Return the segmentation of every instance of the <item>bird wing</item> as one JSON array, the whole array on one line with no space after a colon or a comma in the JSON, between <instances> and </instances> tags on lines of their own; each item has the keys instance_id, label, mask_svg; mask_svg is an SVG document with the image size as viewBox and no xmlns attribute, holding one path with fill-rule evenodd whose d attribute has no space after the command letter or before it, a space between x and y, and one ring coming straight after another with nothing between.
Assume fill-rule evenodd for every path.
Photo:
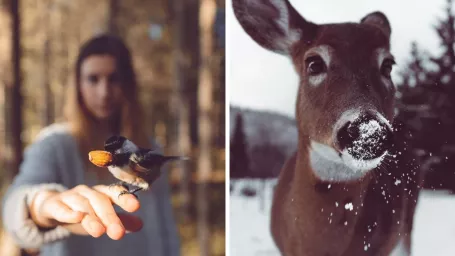
<instances>
[{"instance_id":1,"label":"bird wing","mask_svg":"<svg viewBox=\"0 0 455 256\"><path fill-rule=\"evenodd\" d=\"M130 166L132 170L138 173L147 174L152 172L151 169L146 168L137 163L130 161Z\"/></svg>"},{"instance_id":2,"label":"bird wing","mask_svg":"<svg viewBox=\"0 0 455 256\"><path fill-rule=\"evenodd\" d=\"M113 159L112 164L118 166L123 166L127 165L130 161L130 157L131 153L127 152L128 153L117 153L113 155Z\"/></svg>"},{"instance_id":3,"label":"bird wing","mask_svg":"<svg viewBox=\"0 0 455 256\"><path fill-rule=\"evenodd\" d=\"M126 140L123 145L122 150L122 151L126 153L126 152L131 153L139 151L141 149L138 146L131 141L127 139Z\"/></svg>"},{"instance_id":4,"label":"bird wing","mask_svg":"<svg viewBox=\"0 0 455 256\"><path fill-rule=\"evenodd\" d=\"M151 169L145 168L142 166L134 162L130 162L130 166L132 170L136 173L136 175L147 181L148 184L152 184L154 182L159 178L161 174L161 170L159 169L153 168Z\"/></svg>"},{"instance_id":5,"label":"bird wing","mask_svg":"<svg viewBox=\"0 0 455 256\"><path fill-rule=\"evenodd\" d=\"M161 154L156 151L148 151L148 152L144 154L142 159L138 162L138 165L142 166L142 167L147 169L160 168L165 163L169 161L186 159L184 157L178 156L165 156Z\"/></svg>"}]
</instances>

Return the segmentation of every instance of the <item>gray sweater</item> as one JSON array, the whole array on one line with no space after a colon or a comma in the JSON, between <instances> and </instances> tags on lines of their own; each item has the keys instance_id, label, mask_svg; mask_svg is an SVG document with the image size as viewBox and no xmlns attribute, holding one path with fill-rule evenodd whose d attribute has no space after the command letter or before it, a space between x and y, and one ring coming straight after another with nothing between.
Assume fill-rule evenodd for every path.
<instances>
[{"instance_id":1,"label":"gray sweater","mask_svg":"<svg viewBox=\"0 0 455 256\"><path fill-rule=\"evenodd\" d=\"M180 255L180 243L175 222L170 199L170 187L168 181L168 172L163 169L163 174L152 186L150 190L138 194L141 204L141 208L133 214L140 216L144 223L142 230L138 232L126 234L120 241L111 240L106 234L99 238L71 234L63 227L47 230L39 229L30 218L28 211L30 200L36 192L45 189L53 189L61 191L83 184L90 186L98 184L110 184L117 181L113 178L108 180L97 180L95 176L90 176L83 168L82 156L80 154L75 140L68 132L67 126L63 124L54 124L44 129L39 135L37 140L25 150L24 159L20 167L20 171L7 191L3 201L3 212L2 217L6 229L22 248L40 248L40 256L54 256L99 255L119 256L132 255L175 256ZM121 208L114 206L118 212L124 212ZM155 147L159 146L154 142Z\"/></svg>"}]
</instances>

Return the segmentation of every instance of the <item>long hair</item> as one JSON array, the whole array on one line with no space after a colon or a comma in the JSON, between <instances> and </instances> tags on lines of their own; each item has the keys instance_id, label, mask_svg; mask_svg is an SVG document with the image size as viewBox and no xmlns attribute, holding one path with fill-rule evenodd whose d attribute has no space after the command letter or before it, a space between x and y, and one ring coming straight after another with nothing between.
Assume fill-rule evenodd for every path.
<instances>
[{"instance_id":1,"label":"long hair","mask_svg":"<svg viewBox=\"0 0 455 256\"><path fill-rule=\"evenodd\" d=\"M122 135L130 139L139 145L144 147L150 145L145 128L143 110L138 97L138 86L130 52L124 42L118 37L111 35L100 35L90 39L81 46L75 65L74 70L73 84L68 87L66 104L64 111L64 115L70 126L71 132L78 142L81 149L90 150L91 147L99 147L103 145L92 145L96 135L95 133L97 121L88 110L83 102L80 88L81 84L81 66L85 59L94 55L108 55L113 57L116 61L116 67L121 79L121 88L124 99L120 112L111 125L114 133Z\"/></svg>"}]
</instances>

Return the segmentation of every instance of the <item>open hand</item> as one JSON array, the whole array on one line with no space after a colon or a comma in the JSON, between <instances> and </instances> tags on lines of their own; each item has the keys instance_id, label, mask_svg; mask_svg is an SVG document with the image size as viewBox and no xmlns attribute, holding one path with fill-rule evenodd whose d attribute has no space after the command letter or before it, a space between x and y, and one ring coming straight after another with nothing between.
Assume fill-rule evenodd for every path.
<instances>
[{"instance_id":1,"label":"open hand","mask_svg":"<svg viewBox=\"0 0 455 256\"><path fill-rule=\"evenodd\" d=\"M118 197L119 193L125 189L120 186L112 186L98 185L93 187L89 187L85 185L80 185L64 192L46 191L38 193L33 200L30 210L33 219L40 227L54 227L58 225L64 226L73 233L81 235L90 235L94 237L99 237L105 233L112 239L117 240L122 238L126 232L132 232L139 231L142 227L142 221L137 217L130 214L117 214L113 208L113 204L117 205L128 212L135 212L140 208L140 204L137 198L129 193Z\"/></svg>"}]
</instances>

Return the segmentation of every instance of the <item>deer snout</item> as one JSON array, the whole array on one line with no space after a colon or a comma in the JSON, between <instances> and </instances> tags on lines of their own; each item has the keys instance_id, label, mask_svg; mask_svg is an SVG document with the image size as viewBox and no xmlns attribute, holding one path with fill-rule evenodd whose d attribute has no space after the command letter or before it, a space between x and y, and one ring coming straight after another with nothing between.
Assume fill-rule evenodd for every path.
<instances>
[{"instance_id":1,"label":"deer snout","mask_svg":"<svg viewBox=\"0 0 455 256\"><path fill-rule=\"evenodd\" d=\"M392 129L384 117L378 113L367 112L349 116L352 118L341 118L341 122L338 126L339 128L335 130L335 143L338 150L348 153L354 160L363 161L376 159L382 157L391 147L393 135Z\"/></svg>"}]
</instances>

